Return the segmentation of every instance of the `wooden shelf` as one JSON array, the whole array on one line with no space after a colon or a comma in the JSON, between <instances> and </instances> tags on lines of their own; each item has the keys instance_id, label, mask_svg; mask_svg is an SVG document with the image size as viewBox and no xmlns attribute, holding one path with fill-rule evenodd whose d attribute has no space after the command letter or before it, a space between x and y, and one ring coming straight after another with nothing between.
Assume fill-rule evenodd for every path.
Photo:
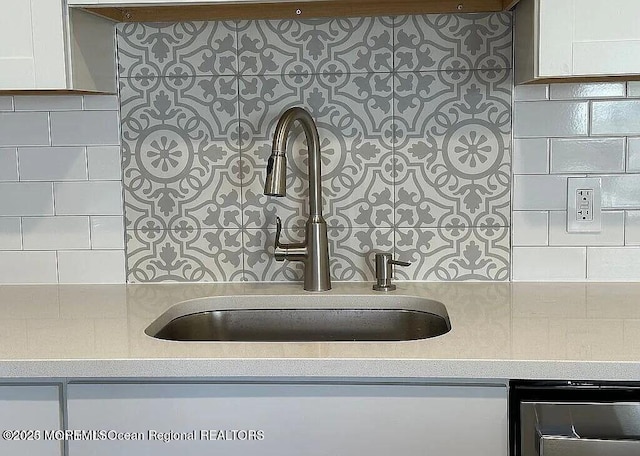
<instances>
[{"instance_id":1,"label":"wooden shelf","mask_svg":"<svg viewBox=\"0 0 640 456\"><path fill-rule=\"evenodd\" d=\"M486 12L496 12L512 8L519 0L320 0L316 1L286 2L262 2L235 4L184 5L115 7L88 7L83 9L119 22L149 22L248 19L275 19L331 17L370 16L409 14Z\"/></svg>"}]
</instances>

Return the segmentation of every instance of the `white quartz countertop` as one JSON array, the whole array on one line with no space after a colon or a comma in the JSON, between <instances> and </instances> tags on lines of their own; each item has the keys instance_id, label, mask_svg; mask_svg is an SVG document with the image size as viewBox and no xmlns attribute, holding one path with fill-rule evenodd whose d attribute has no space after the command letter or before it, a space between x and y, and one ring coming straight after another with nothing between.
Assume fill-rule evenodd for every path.
<instances>
[{"instance_id":1,"label":"white quartz countertop","mask_svg":"<svg viewBox=\"0 0 640 456\"><path fill-rule=\"evenodd\" d=\"M13 286L0 286L0 378L177 378L238 379L250 377L261 379L285 378L350 379L467 379L492 381L509 379L640 380L640 284L556 283L398 283L396 294L420 296L443 302L448 310L452 330L443 336L424 340L396 342L309 342L299 343L225 342L175 342L154 339L144 333L145 328L168 308L182 301L209 296L273 294L275 307L278 296L304 294L299 284L204 284ZM373 294L370 283L336 283L329 294Z\"/></svg>"}]
</instances>

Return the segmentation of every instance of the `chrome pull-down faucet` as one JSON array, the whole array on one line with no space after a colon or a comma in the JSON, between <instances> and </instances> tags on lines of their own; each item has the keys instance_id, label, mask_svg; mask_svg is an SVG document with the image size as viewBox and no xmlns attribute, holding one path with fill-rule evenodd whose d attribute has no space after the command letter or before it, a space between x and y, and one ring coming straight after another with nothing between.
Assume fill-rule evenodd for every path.
<instances>
[{"instance_id":1,"label":"chrome pull-down faucet","mask_svg":"<svg viewBox=\"0 0 640 456\"><path fill-rule=\"evenodd\" d=\"M304 290L311 291L326 291L331 289L328 247L327 226L322 214L322 198L320 144L317 128L311 116L305 109L298 107L287 109L281 116L275 130L272 148L272 153L268 160L266 181L264 191L265 195L283 197L286 193L286 146L288 137L295 121L300 123L305 134L308 147L309 217L306 223L305 243L280 244L281 222L278 216L276 220L277 226L274 257L278 261L302 261L304 265Z\"/></svg>"}]
</instances>

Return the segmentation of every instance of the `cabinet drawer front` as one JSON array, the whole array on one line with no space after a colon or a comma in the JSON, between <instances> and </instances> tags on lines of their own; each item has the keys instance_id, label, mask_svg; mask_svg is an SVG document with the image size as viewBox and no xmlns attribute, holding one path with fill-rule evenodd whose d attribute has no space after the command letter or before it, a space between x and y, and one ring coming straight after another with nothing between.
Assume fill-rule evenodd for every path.
<instances>
[{"instance_id":1,"label":"cabinet drawer front","mask_svg":"<svg viewBox=\"0 0 640 456\"><path fill-rule=\"evenodd\" d=\"M99 385L73 384L68 387L69 398L68 407L70 429L90 429L140 433L145 440L133 441L70 441L70 456L128 454L162 456L179 454L183 456L210 454L229 456L259 455L263 456L390 455L414 456L431 454L440 456L472 454L476 455L505 456L507 452L507 388L489 387L386 385L343 385L159 384L144 385L124 384ZM149 435L149 431L185 433L186 438L192 431L194 440L165 442L148 440L160 434Z\"/></svg>"}]
</instances>

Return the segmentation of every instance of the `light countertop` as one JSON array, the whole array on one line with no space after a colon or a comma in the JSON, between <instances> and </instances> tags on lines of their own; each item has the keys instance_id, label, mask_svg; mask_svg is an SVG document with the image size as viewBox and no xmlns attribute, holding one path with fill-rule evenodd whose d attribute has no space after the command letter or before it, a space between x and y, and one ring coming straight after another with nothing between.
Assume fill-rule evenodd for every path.
<instances>
[{"instance_id":1,"label":"light countertop","mask_svg":"<svg viewBox=\"0 0 640 456\"><path fill-rule=\"evenodd\" d=\"M169 307L185 300L209 296L255 294L303 294L300 284L189 284L58 286L0 286L0 378L247 378L296 378L476 379L480 380L529 379L640 380L640 283L622 284L572 283L398 283L396 294L420 296L440 301L447 307L452 328L448 334L432 339L398 342L315 342L293 343L223 342L177 342L158 340L145 335L144 329ZM333 294L373 294L370 283L334 283Z\"/></svg>"}]
</instances>

